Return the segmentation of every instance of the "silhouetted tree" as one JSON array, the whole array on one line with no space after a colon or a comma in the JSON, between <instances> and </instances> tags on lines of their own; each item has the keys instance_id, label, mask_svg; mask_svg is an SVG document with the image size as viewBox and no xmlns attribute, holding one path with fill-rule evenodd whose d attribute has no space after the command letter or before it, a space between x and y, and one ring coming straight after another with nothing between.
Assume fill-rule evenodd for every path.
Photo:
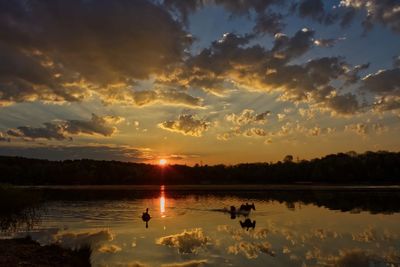
<instances>
[{"instance_id":1,"label":"silhouetted tree","mask_svg":"<svg viewBox=\"0 0 400 267\"><path fill-rule=\"evenodd\" d=\"M373 152L368 151L362 154L358 154L354 152L331 154L324 157L310 160L302 160L294 162L292 155L288 155L281 161L274 163L246 163L228 166L224 165L196 165L192 167L184 165L168 165L162 171L158 165L112 161L101 161L85 159L77 160L54 161L0 156L0 183L5 183L21 185L49 185L112 184L246 184L301 183L362 184L387 184L400 182L400 153L383 151Z\"/></svg>"},{"instance_id":2,"label":"silhouetted tree","mask_svg":"<svg viewBox=\"0 0 400 267\"><path fill-rule=\"evenodd\" d=\"M283 160L283 162L288 163L289 162L293 162L293 156L291 155L286 155Z\"/></svg>"}]
</instances>

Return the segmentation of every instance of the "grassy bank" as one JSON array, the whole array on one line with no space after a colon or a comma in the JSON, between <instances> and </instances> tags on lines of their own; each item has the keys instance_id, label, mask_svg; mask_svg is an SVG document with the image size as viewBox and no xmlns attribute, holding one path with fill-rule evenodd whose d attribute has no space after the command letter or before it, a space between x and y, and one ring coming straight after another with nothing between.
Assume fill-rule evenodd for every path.
<instances>
[{"instance_id":1,"label":"grassy bank","mask_svg":"<svg viewBox=\"0 0 400 267\"><path fill-rule=\"evenodd\" d=\"M3 232L15 231L23 228L27 229L31 229L40 219L42 210L39 208L41 200L40 192L26 189L18 188L8 185L0 185L0 231Z\"/></svg>"},{"instance_id":2,"label":"grassy bank","mask_svg":"<svg viewBox=\"0 0 400 267\"><path fill-rule=\"evenodd\" d=\"M0 240L0 266L6 266L11 267L18 266L45 267L49 266L72 267L82 267L91 266L90 260L91 250L89 247L85 247L78 250L65 249L57 245L51 245L43 246L29 238L22 238L18 239L12 239Z\"/></svg>"}]
</instances>

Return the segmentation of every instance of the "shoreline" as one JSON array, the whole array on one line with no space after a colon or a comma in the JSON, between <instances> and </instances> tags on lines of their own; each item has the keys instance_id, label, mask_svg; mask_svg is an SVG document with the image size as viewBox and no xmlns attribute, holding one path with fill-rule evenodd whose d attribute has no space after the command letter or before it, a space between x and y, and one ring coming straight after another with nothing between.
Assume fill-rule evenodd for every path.
<instances>
[{"instance_id":1,"label":"shoreline","mask_svg":"<svg viewBox=\"0 0 400 267\"><path fill-rule=\"evenodd\" d=\"M24 238L0 239L0 266L6 266L10 267L17 266L33 266L48 267L52 266L73 267L87 267L91 266L90 258L91 256L91 250L88 246L77 250L66 249L56 244L42 246L37 242L28 237Z\"/></svg>"},{"instance_id":2,"label":"shoreline","mask_svg":"<svg viewBox=\"0 0 400 267\"><path fill-rule=\"evenodd\" d=\"M149 191L158 190L162 187L167 190L176 191L206 191L210 190L227 191L272 191L270 190L279 191L334 191L338 190L343 191L400 191L400 185L340 185L318 184L296 184L292 185L288 184L253 184L249 185L243 184L232 184L198 185L193 185L189 184L185 185L135 185L129 184L131 185L41 185L27 186L13 185L13 187L25 189L42 190L104 190L111 191L116 190L127 191L131 190L136 191Z\"/></svg>"}]
</instances>

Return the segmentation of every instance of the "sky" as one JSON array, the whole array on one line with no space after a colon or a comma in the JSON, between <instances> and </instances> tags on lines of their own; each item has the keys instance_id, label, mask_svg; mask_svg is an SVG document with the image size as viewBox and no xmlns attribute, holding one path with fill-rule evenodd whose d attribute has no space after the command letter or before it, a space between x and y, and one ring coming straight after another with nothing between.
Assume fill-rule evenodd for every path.
<instances>
[{"instance_id":1,"label":"sky","mask_svg":"<svg viewBox=\"0 0 400 267\"><path fill-rule=\"evenodd\" d=\"M0 0L0 155L18 156L56 160L85 158L155 163L164 158L171 164L234 164L242 162L275 162L290 154L296 159L309 159L333 153L352 151L358 152L383 150L400 151L400 0L236 0L113 0Z\"/></svg>"}]
</instances>

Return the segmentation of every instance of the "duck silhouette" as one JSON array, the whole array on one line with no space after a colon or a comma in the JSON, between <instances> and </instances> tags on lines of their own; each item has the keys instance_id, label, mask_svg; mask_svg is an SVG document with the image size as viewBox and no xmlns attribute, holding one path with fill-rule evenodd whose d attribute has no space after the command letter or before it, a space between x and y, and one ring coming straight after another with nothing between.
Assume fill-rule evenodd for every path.
<instances>
[{"instance_id":1,"label":"duck silhouette","mask_svg":"<svg viewBox=\"0 0 400 267\"><path fill-rule=\"evenodd\" d=\"M238 210L237 213L238 215L242 215L246 217L250 215L251 210L255 210L255 206L254 203L250 204L246 203L247 204L242 204Z\"/></svg>"},{"instance_id":2,"label":"duck silhouette","mask_svg":"<svg viewBox=\"0 0 400 267\"><path fill-rule=\"evenodd\" d=\"M256 223L255 219L254 221L251 221L248 217L244 222L240 221L240 224L243 229L244 229L246 228L247 232L250 228L255 229Z\"/></svg>"},{"instance_id":3,"label":"duck silhouette","mask_svg":"<svg viewBox=\"0 0 400 267\"><path fill-rule=\"evenodd\" d=\"M142 217L142 219L145 223L146 221L146 228L148 228L148 222L151 218L150 213L149 215L148 210L150 209L146 208L146 212L143 212Z\"/></svg>"},{"instance_id":4,"label":"duck silhouette","mask_svg":"<svg viewBox=\"0 0 400 267\"><path fill-rule=\"evenodd\" d=\"M235 219L236 217L236 207L235 206L231 206L230 209L229 214L230 212L231 218L231 219Z\"/></svg>"}]
</instances>

